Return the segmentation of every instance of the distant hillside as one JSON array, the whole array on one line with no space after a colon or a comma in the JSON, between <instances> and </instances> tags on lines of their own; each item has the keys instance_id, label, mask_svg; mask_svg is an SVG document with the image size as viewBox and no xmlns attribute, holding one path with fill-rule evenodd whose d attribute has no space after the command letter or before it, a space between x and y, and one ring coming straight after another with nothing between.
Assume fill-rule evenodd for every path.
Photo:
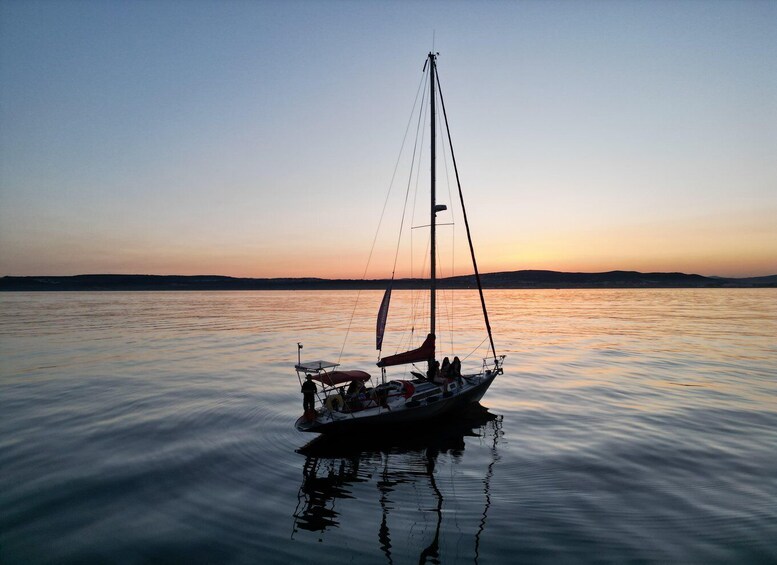
<instances>
[{"instance_id":1,"label":"distant hillside","mask_svg":"<svg viewBox=\"0 0 777 565\"><path fill-rule=\"evenodd\" d=\"M388 281L384 279L368 280L306 278L239 278L211 275L184 276L172 275L132 275L99 274L95 275L10 277L0 277L0 291L161 291L176 290L199 291L226 290L337 290L386 288ZM537 270L509 271L482 275L483 287L488 288L646 288L777 287L777 275L740 279L711 277L680 273L643 273L632 271L614 271L599 273L571 273ZM438 280L438 288L475 288L475 276L469 275ZM421 279L398 279L393 284L396 289L424 288L429 282Z\"/></svg>"},{"instance_id":2,"label":"distant hillside","mask_svg":"<svg viewBox=\"0 0 777 565\"><path fill-rule=\"evenodd\" d=\"M694 274L672 273L643 273L632 271L614 271L598 273L572 273L537 270L526 270L510 272L490 273L482 276L484 286L491 288L531 288L535 287L546 288L556 287L563 288L616 287L695 287L722 286L727 283L729 279L715 279ZM474 277L456 277L463 279L474 284Z\"/></svg>"},{"instance_id":3,"label":"distant hillside","mask_svg":"<svg viewBox=\"0 0 777 565\"><path fill-rule=\"evenodd\" d=\"M777 285L777 275L769 275L771 276L751 277L738 279L734 279L741 283L750 284L757 286L772 286Z\"/></svg>"}]
</instances>

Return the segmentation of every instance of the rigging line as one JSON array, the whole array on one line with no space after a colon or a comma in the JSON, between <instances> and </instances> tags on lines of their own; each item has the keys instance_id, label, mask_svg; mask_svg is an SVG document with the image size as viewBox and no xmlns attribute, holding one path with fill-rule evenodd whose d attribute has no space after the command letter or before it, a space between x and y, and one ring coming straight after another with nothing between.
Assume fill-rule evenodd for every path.
<instances>
[{"instance_id":1,"label":"rigging line","mask_svg":"<svg viewBox=\"0 0 777 565\"><path fill-rule=\"evenodd\" d=\"M421 102L419 108L424 108L424 112L419 110L418 115L418 119L408 179L400 229L398 235L394 261L392 269L391 281L394 281L403 230L409 197L409 193L417 161L420 167L419 131L422 131L421 128L422 119L425 115L426 86L429 75L425 73L424 78ZM404 344L405 335L407 334L407 326L406 326L399 340L395 353L401 351ZM411 313L410 322L411 330L408 342L412 345L413 330L412 332L413 319L412 310L413 312L412 291L411 289ZM410 255L411 261L411 279L413 270L412 259L412 230L411 232L411 251ZM423 143L420 146L422 149Z\"/></svg>"},{"instance_id":2,"label":"rigging line","mask_svg":"<svg viewBox=\"0 0 777 565\"><path fill-rule=\"evenodd\" d=\"M447 117L447 113L445 108L444 99L435 65L435 75L445 122L448 139L451 151L451 156L457 183L462 209L463 216L470 249L473 266L476 277L486 327L494 359L497 358L490 324L481 282L470 231L458 170Z\"/></svg>"},{"instance_id":3,"label":"rigging line","mask_svg":"<svg viewBox=\"0 0 777 565\"><path fill-rule=\"evenodd\" d=\"M417 297L416 305L417 303L422 309L421 315L423 318L427 318L429 313L426 306L429 305L430 298L428 292L418 292ZM423 278L426 272L427 261L431 244L431 233L428 235L425 250L423 256L423 261L421 269L421 273L419 278Z\"/></svg>"},{"instance_id":4,"label":"rigging line","mask_svg":"<svg viewBox=\"0 0 777 565\"><path fill-rule=\"evenodd\" d=\"M396 268L399 252L402 234L404 228L405 218L409 196L410 187L411 187L418 143L418 134L421 124L422 113L419 111L415 138L407 184L405 197L397 243L394 261L392 271L391 281L394 280ZM422 97L421 105L426 97ZM425 87L426 81L425 79L423 84Z\"/></svg>"},{"instance_id":5,"label":"rigging line","mask_svg":"<svg viewBox=\"0 0 777 565\"><path fill-rule=\"evenodd\" d=\"M415 195L417 196L418 177L420 176L420 169L421 157L423 150L423 137L425 130L421 128L421 124L425 121L426 111L426 87L427 81L425 80L423 84L424 85L420 108L423 108L423 112L419 111L418 121L416 131L409 176L402 219L403 225L407 208L410 186L411 186L414 172L416 176ZM411 304L409 321L410 329L410 335L408 339L409 348L412 344L415 317L414 314L414 290L411 288ZM401 237L402 229L400 229L392 274L392 280L393 282L401 241ZM410 276L413 277L413 233L411 229L410 238ZM397 352L401 351L408 329L406 325L404 330L397 345ZM416 198L414 197L413 212L415 209ZM419 130L421 133L421 142L419 145ZM424 75L427 79L429 75ZM419 163L416 169L416 163Z\"/></svg>"},{"instance_id":6,"label":"rigging line","mask_svg":"<svg viewBox=\"0 0 777 565\"><path fill-rule=\"evenodd\" d=\"M405 338L409 330L411 335L407 338L408 348L412 347L416 327L416 323L418 316L425 320L428 316L428 311L427 306L429 299L429 294L426 292L417 292L412 284L410 290L411 295L410 300L410 310L409 327L405 326L397 347L397 352L402 351L401 347L405 342ZM421 279L424 277L430 242L428 236L426 246L426 250L423 255L424 259L421 272L418 278Z\"/></svg>"},{"instance_id":7,"label":"rigging line","mask_svg":"<svg viewBox=\"0 0 777 565\"><path fill-rule=\"evenodd\" d=\"M478 346L474 349L466 356L462 359L460 360L464 361L473 354L489 339L488 336L482 340Z\"/></svg>"},{"instance_id":8,"label":"rigging line","mask_svg":"<svg viewBox=\"0 0 777 565\"><path fill-rule=\"evenodd\" d=\"M441 303L444 309L448 327L448 333L450 344L450 354L454 356L453 341L454 326L453 321L453 310L451 306L450 310L448 302L451 302L452 291L449 287L448 289L442 289L442 296Z\"/></svg>"},{"instance_id":9,"label":"rigging line","mask_svg":"<svg viewBox=\"0 0 777 565\"><path fill-rule=\"evenodd\" d=\"M418 167L416 171L416 180L414 190L413 210L412 217L412 223L414 223L415 214L417 207L418 187L421 173L420 169L423 153L426 128L421 128L421 142L419 146ZM414 245L413 232L411 231L410 249L411 265L411 277L413 276L414 268ZM421 103L423 108L423 123L426 123L428 111L428 105L425 104L426 98L426 88L424 88L424 92ZM411 320L414 322L416 318L414 306L415 302L411 299ZM426 255L424 255L424 263L422 266L421 278L423 275L423 270L425 266ZM411 290L411 297L416 294L416 290ZM424 86L427 84L424 81Z\"/></svg>"},{"instance_id":10,"label":"rigging line","mask_svg":"<svg viewBox=\"0 0 777 565\"><path fill-rule=\"evenodd\" d=\"M444 315L448 325L448 330L449 334L452 333L451 312L449 312L446 300L446 296L447 289L439 288L438 291L441 295L440 303L445 310ZM441 253L438 245L438 247L436 251L439 265L441 266L439 273L439 280L441 281L445 279L442 267L443 263L440 259ZM438 308L437 316L438 320L442 314ZM440 339L442 347L442 338L441 341Z\"/></svg>"},{"instance_id":11,"label":"rigging line","mask_svg":"<svg viewBox=\"0 0 777 565\"><path fill-rule=\"evenodd\" d=\"M443 226L452 226L455 224L451 222L441 223L437 222L434 224L438 227ZM416 226L412 226L411 228L412 230L424 228L427 228L431 226L431 224L427 224L427 225Z\"/></svg>"},{"instance_id":12,"label":"rigging line","mask_svg":"<svg viewBox=\"0 0 777 565\"><path fill-rule=\"evenodd\" d=\"M453 204L453 199L451 194L449 170L446 151L444 142L441 145L443 156L443 160L446 178L446 185L450 204L449 214L451 218L452 231L451 236L451 268L450 277L455 276L455 226ZM454 350L453 337L453 331L454 293L450 290L447 295L450 302L450 313L448 318L449 322L449 331L451 350L451 354ZM440 134L440 139L444 139L444 133L442 129L442 123L439 124Z\"/></svg>"},{"instance_id":13,"label":"rigging line","mask_svg":"<svg viewBox=\"0 0 777 565\"><path fill-rule=\"evenodd\" d=\"M444 314L447 322L448 322L447 327L448 335L451 335L453 333L452 312L448 308L448 304L445 300L441 300L440 302L444 310ZM440 289L444 299L450 293L450 289ZM451 348L449 351L450 355L455 355L451 344ZM442 338L440 341L442 347ZM452 344L452 337L451 342Z\"/></svg>"},{"instance_id":14,"label":"rigging line","mask_svg":"<svg viewBox=\"0 0 777 565\"><path fill-rule=\"evenodd\" d=\"M399 344L397 348L397 352L412 348L416 327L416 322L415 318L411 318L408 325L405 326L400 337ZM413 295L414 292L411 288L411 311L421 311L420 317L425 317L426 311L425 304L420 303L425 300L424 295L426 293L416 293ZM400 347L406 343L409 345L405 348ZM425 299L428 300L428 295Z\"/></svg>"},{"instance_id":15,"label":"rigging line","mask_svg":"<svg viewBox=\"0 0 777 565\"><path fill-rule=\"evenodd\" d=\"M403 138L393 172L380 217L372 243L365 268L361 280L365 279L368 270L385 213L389 198L392 190L398 167L402 154L415 110L418 101L418 97L422 87L425 83L425 73L419 84L410 113ZM339 364L347 341L358 304L361 292L359 288L343 342L338 359Z\"/></svg>"}]
</instances>

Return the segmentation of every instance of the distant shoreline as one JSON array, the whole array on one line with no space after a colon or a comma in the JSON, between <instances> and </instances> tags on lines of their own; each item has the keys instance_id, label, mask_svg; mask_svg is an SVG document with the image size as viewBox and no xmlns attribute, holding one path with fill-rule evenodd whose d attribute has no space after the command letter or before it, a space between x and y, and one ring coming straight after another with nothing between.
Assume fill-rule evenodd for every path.
<instances>
[{"instance_id":1,"label":"distant shoreline","mask_svg":"<svg viewBox=\"0 0 777 565\"><path fill-rule=\"evenodd\" d=\"M244 278L203 275L132 275L99 274L67 276L7 276L0 278L0 291L152 291L301 290L378 290L387 288L390 281L386 279L357 280L353 279L291 278ZM582 273L534 270L481 274L483 287L489 289L583 289L676 288L777 288L777 275L743 278L708 277L694 274L674 273L644 273L633 271L613 271L597 273ZM477 287L474 275L438 279L438 289L464 289ZM428 279L397 279L392 282L393 289L422 289L428 287Z\"/></svg>"}]
</instances>

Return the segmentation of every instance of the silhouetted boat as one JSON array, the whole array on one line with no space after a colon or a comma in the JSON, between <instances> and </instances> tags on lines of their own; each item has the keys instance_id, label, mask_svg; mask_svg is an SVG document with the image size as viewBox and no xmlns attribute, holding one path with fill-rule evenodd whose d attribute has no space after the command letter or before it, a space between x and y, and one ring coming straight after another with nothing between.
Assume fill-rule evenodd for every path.
<instances>
[{"instance_id":1,"label":"silhouetted boat","mask_svg":"<svg viewBox=\"0 0 777 565\"><path fill-rule=\"evenodd\" d=\"M381 383L375 386L366 386L371 376L363 371L344 371L338 369L339 363L323 361L302 362L299 353L302 347L298 343L298 362L295 367L301 386L304 375L321 384L321 390L317 392L319 408L307 410L296 422L296 428L301 431L326 433L359 430L427 420L456 412L481 399L497 375L502 374L504 355L497 355L495 348L471 238L452 143L450 149L461 201L463 215L486 328L492 356L484 360L479 371L471 374L461 374L461 365L457 356L452 364L440 366L435 356L436 290L436 215L448 207L436 203L436 177L435 168L436 148L435 111L436 95L439 94L449 142L450 136L444 102L437 73L436 54L429 52L424 69L428 69L430 116L431 171L430 240L430 330L424 342L415 349L381 358L377 364L381 371ZM425 374L412 370L413 380L386 380L386 367L409 364L426 361L428 369ZM376 336L376 349L381 350L391 294L391 286L386 291L378 313Z\"/></svg>"}]
</instances>

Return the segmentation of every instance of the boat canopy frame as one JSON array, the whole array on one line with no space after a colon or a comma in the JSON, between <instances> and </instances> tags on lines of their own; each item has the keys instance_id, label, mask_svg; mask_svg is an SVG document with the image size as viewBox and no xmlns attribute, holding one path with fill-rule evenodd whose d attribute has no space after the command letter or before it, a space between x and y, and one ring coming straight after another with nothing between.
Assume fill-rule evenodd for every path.
<instances>
[{"instance_id":1,"label":"boat canopy frame","mask_svg":"<svg viewBox=\"0 0 777 565\"><path fill-rule=\"evenodd\" d=\"M320 394L326 399L334 391L346 384L355 381L365 383L372 380L372 376L367 372L359 370L335 370L341 364L322 360L304 362L298 361L295 367L300 385L301 387L303 380L302 375L311 377L311 379L321 384Z\"/></svg>"}]
</instances>

